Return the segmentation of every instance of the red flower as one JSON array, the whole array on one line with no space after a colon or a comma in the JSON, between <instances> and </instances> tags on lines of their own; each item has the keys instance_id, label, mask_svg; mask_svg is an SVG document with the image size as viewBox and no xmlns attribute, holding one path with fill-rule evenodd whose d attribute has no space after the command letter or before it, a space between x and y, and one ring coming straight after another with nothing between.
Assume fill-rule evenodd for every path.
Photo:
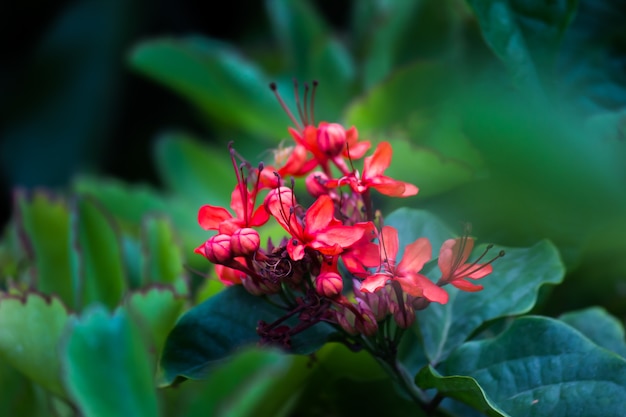
<instances>
[{"instance_id":1,"label":"red flower","mask_svg":"<svg viewBox=\"0 0 626 417\"><path fill-rule=\"evenodd\" d=\"M389 226L383 226L379 245L380 249L381 265L379 272L366 278L361 284L361 291L373 292L382 288L391 280L397 281L401 286L404 292L415 297L423 297L431 301L445 304L448 300L448 293L425 276L417 273L422 269L423 265L431 259L432 248L430 242L425 238L420 238L406 246L402 260L396 264L399 243L397 230Z\"/></svg>"},{"instance_id":2,"label":"red flower","mask_svg":"<svg viewBox=\"0 0 626 417\"><path fill-rule=\"evenodd\" d=\"M266 198L265 203L267 210L292 237L287 244L287 250L291 258L297 261L304 257L305 248L314 249L326 255L336 255L360 239L365 232L365 228L359 225L351 226L344 226L333 216L335 208L332 199L327 195L321 195L306 212L303 223L295 213L295 201L291 188L281 187L271 191Z\"/></svg>"},{"instance_id":3,"label":"red flower","mask_svg":"<svg viewBox=\"0 0 626 417\"><path fill-rule=\"evenodd\" d=\"M389 196L398 197L408 197L417 194L418 188L411 184L393 179L383 175L384 171L388 168L391 162L392 154L392 146L387 142L380 142L373 155L365 158L364 162L363 173L361 174L357 171L338 180L330 181L328 185L330 187L342 185L346 183L357 193L361 194L365 192L370 188L374 188L381 193Z\"/></svg>"},{"instance_id":4,"label":"red flower","mask_svg":"<svg viewBox=\"0 0 626 417\"><path fill-rule=\"evenodd\" d=\"M480 279L491 273L493 269L490 263L494 261L492 260L484 264L470 263L466 263L474 247L474 240L469 237L461 237L463 238L450 239L446 240L441 247L438 262L438 266L442 273L439 283L441 285L449 283L462 290L473 292L482 290L483 286L471 283L465 279ZM505 253L501 252L496 258L501 256Z\"/></svg>"}]
</instances>

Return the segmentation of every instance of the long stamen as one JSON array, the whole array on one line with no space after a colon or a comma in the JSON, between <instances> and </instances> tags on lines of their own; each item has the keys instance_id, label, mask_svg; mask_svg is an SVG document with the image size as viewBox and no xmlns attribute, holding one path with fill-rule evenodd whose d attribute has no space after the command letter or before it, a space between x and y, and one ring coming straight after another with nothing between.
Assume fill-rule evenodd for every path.
<instances>
[{"instance_id":1,"label":"long stamen","mask_svg":"<svg viewBox=\"0 0 626 417\"><path fill-rule=\"evenodd\" d=\"M309 112L306 104L307 104L308 93L309 91L309 87L308 83L305 83L304 86L305 87L304 94L304 116L303 120L304 126L308 126L310 124L308 116L309 116Z\"/></svg>"},{"instance_id":2,"label":"long stamen","mask_svg":"<svg viewBox=\"0 0 626 417\"><path fill-rule=\"evenodd\" d=\"M239 185L241 200L243 207L244 215L244 219L247 226L249 221L248 212L249 206L248 197L248 191L247 182L248 178L244 174L243 169L246 164L242 163L239 168L242 180L242 181Z\"/></svg>"},{"instance_id":3,"label":"long stamen","mask_svg":"<svg viewBox=\"0 0 626 417\"><path fill-rule=\"evenodd\" d=\"M466 267L463 271L459 271L457 275L462 275L464 276L471 275L486 267L488 265L492 263L499 258L505 256L505 251L503 250L500 251L497 256L485 263L480 265L477 264L487 252L493 245L489 245L486 251L475 261L471 264ZM472 270L470 268L478 266L478 267Z\"/></svg>"},{"instance_id":4,"label":"long stamen","mask_svg":"<svg viewBox=\"0 0 626 417\"><path fill-rule=\"evenodd\" d=\"M274 82L270 83L270 89L272 90L280 104L283 109L298 130L302 130L302 128L293 114L289 109L282 98L279 94L277 90L277 86Z\"/></svg>"},{"instance_id":5,"label":"long stamen","mask_svg":"<svg viewBox=\"0 0 626 417\"><path fill-rule=\"evenodd\" d=\"M300 120L304 122L304 123L306 127L305 114L302 104L300 100L300 98L298 84L297 80L294 78L293 82L294 84L294 94L296 102L296 105L300 119ZM304 110L306 107L306 96L305 99Z\"/></svg>"},{"instance_id":6,"label":"long stamen","mask_svg":"<svg viewBox=\"0 0 626 417\"><path fill-rule=\"evenodd\" d=\"M313 124L315 123L314 115L315 95L317 87L319 83L316 79L313 82L313 86L311 98L310 107L310 123Z\"/></svg>"}]
</instances>

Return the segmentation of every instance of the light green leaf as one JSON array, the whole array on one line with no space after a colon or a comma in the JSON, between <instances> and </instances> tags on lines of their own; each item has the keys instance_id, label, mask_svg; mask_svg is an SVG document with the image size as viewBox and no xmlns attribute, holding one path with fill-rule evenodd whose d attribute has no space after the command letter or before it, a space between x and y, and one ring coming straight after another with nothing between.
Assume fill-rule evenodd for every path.
<instances>
[{"instance_id":1,"label":"light green leaf","mask_svg":"<svg viewBox=\"0 0 626 417\"><path fill-rule=\"evenodd\" d=\"M184 280L183 257L179 246L174 235L174 231L170 222L167 218L156 216L147 216L143 222L142 251L142 266L144 281L145 284L154 283L177 285L182 293L186 293L184 286Z\"/></svg>"},{"instance_id":2,"label":"light green leaf","mask_svg":"<svg viewBox=\"0 0 626 417\"><path fill-rule=\"evenodd\" d=\"M47 298L39 294L29 293L22 298L4 295L0 295L0 355L10 364L32 380L53 393L62 397L66 395L61 380L59 357L59 343L67 323L69 314L62 302L56 297Z\"/></svg>"},{"instance_id":3,"label":"light green leaf","mask_svg":"<svg viewBox=\"0 0 626 417\"><path fill-rule=\"evenodd\" d=\"M274 394L274 390L289 369L292 357L273 351L248 350L233 357L229 361L213 371L204 383L200 394L192 403L189 410L182 415L186 417L201 417L208 415L218 417L235 416L239 417L264 415L281 416L286 416L294 402L287 401L282 403L274 404L276 409L268 410L265 406ZM260 408L264 408L264 414L259 413Z\"/></svg>"},{"instance_id":4,"label":"light green leaf","mask_svg":"<svg viewBox=\"0 0 626 417\"><path fill-rule=\"evenodd\" d=\"M65 384L71 397L85 417L116 416L137 416L154 417L159 415L156 394L154 386L152 368L147 350L139 330L133 323L124 309L118 309L112 316L104 309L97 306L86 311L81 318L71 323L71 331L62 355L65 374Z\"/></svg>"},{"instance_id":5,"label":"light green leaf","mask_svg":"<svg viewBox=\"0 0 626 417\"><path fill-rule=\"evenodd\" d=\"M273 137L281 136L285 129L285 119L268 86L270 81L258 67L244 58L233 48L223 43L211 39L199 37L189 37L180 39L162 39L147 41L137 46L131 55L130 62L133 68L162 83L188 99L208 116L257 136L262 135Z\"/></svg>"},{"instance_id":6,"label":"light green leaf","mask_svg":"<svg viewBox=\"0 0 626 417\"><path fill-rule=\"evenodd\" d=\"M18 190L15 197L16 221L20 241L29 259L34 265L31 285L39 291L46 294L56 294L69 306L73 305L72 277L70 266L70 242L69 231L70 217L67 203L60 197L41 191L36 191L30 194Z\"/></svg>"},{"instance_id":7,"label":"light green leaf","mask_svg":"<svg viewBox=\"0 0 626 417\"><path fill-rule=\"evenodd\" d=\"M73 271L73 277L76 295L76 304L79 309L94 302L100 302L113 309L119 302L126 287L126 279L124 267L122 260L122 250L116 227L112 219L107 216L99 204L93 199L79 195L75 200L72 213L71 242L73 249L71 256Z\"/></svg>"}]
</instances>

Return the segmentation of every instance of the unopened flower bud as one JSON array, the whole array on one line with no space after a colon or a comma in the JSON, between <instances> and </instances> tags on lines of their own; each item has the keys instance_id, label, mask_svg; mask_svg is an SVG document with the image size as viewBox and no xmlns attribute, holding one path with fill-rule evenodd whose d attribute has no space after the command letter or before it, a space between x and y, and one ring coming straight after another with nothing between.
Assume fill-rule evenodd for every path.
<instances>
[{"instance_id":1,"label":"unopened flower bud","mask_svg":"<svg viewBox=\"0 0 626 417\"><path fill-rule=\"evenodd\" d=\"M257 231L251 228L242 228L234 232L231 237L231 251L236 256L243 256L251 254L257 251L260 245L260 237Z\"/></svg>"},{"instance_id":2,"label":"unopened flower bud","mask_svg":"<svg viewBox=\"0 0 626 417\"><path fill-rule=\"evenodd\" d=\"M346 332L351 335L356 335L360 332L356 327L355 321L356 317L354 313L348 308L341 308L341 310L336 311L335 317L337 322L342 328Z\"/></svg>"},{"instance_id":3,"label":"unopened flower bud","mask_svg":"<svg viewBox=\"0 0 626 417\"><path fill-rule=\"evenodd\" d=\"M231 236L224 234L219 234L212 237L206 241L205 246L205 253L208 260L213 263L218 264L222 264L230 261L233 257L231 250Z\"/></svg>"},{"instance_id":4,"label":"unopened flower bud","mask_svg":"<svg viewBox=\"0 0 626 417\"><path fill-rule=\"evenodd\" d=\"M359 310L361 313L361 318L356 320L356 326L360 333L364 334L366 336L372 336L376 334L378 330L378 325L377 320L373 312L370 310L368 305L363 302L363 300L359 300Z\"/></svg>"},{"instance_id":5,"label":"unopened flower bud","mask_svg":"<svg viewBox=\"0 0 626 417\"><path fill-rule=\"evenodd\" d=\"M320 125L317 131L318 148L327 156L332 158L340 154L343 150L346 144L346 133L344 128L340 124L334 123Z\"/></svg>"},{"instance_id":6,"label":"unopened flower bud","mask_svg":"<svg viewBox=\"0 0 626 417\"><path fill-rule=\"evenodd\" d=\"M402 305L396 304L392 310L393 317L397 324L401 328L407 328L411 326L414 322L416 318L415 313L413 306L409 303L403 303Z\"/></svg>"},{"instance_id":7,"label":"unopened flower bud","mask_svg":"<svg viewBox=\"0 0 626 417\"><path fill-rule=\"evenodd\" d=\"M333 298L337 296L342 293L343 287L343 282L342 278L338 273L334 272L326 272L317 276L315 283L317 293L321 295L329 298Z\"/></svg>"},{"instance_id":8,"label":"unopened flower bud","mask_svg":"<svg viewBox=\"0 0 626 417\"><path fill-rule=\"evenodd\" d=\"M307 190L311 196L316 198L322 195L328 194L328 188L324 185L328 180L328 176L321 172L313 172L307 176L305 182Z\"/></svg>"}]
</instances>

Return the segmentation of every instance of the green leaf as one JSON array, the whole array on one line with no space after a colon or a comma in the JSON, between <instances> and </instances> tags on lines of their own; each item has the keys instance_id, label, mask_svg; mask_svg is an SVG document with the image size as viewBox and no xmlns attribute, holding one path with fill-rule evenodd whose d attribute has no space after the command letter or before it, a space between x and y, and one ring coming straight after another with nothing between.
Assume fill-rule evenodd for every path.
<instances>
[{"instance_id":1,"label":"green leaf","mask_svg":"<svg viewBox=\"0 0 626 417\"><path fill-rule=\"evenodd\" d=\"M472 377L478 382L492 402L509 414L518 417L530 416L537 417L547 416L554 417L589 416L617 417L623 415L623 400L626 396L626 360L594 344L576 330L557 320L541 317L526 317L515 320L507 330L494 339L470 342L458 348L439 369L443 375L464 375Z\"/></svg>"},{"instance_id":2,"label":"green leaf","mask_svg":"<svg viewBox=\"0 0 626 417\"><path fill-rule=\"evenodd\" d=\"M34 263L33 279L32 286L42 293L58 295L66 305L73 305L72 278L70 264L70 244L69 229L70 217L67 203L59 197L55 197L48 193L42 191L34 192L30 195L19 190L15 196L15 203L18 233L21 243L30 261Z\"/></svg>"},{"instance_id":3,"label":"green leaf","mask_svg":"<svg viewBox=\"0 0 626 417\"><path fill-rule=\"evenodd\" d=\"M185 299L176 294L171 288L161 287L152 287L129 295L124 302L126 309L131 317L136 320L139 328L146 336L146 338L152 347L151 351L155 352L158 358L163 348L167 336L174 326L185 305Z\"/></svg>"},{"instance_id":4,"label":"green leaf","mask_svg":"<svg viewBox=\"0 0 626 417\"><path fill-rule=\"evenodd\" d=\"M465 376L453 376L445 377L438 373L432 366L428 365L421 370L416 376L416 383L420 388L427 389L436 389L440 395L458 400L491 417L508 416L487 398L484 391L477 382L473 378Z\"/></svg>"},{"instance_id":5,"label":"green leaf","mask_svg":"<svg viewBox=\"0 0 626 417\"><path fill-rule=\"evenodd\" d=\"M420 237L427 237L435 251L443 244L445 240L452 238L456 235L438 218L428 211L406 208L401 208L393 212L385 217L385 224L394 227L398 230L399 244L400 249L413 242Z\"/></svg>"},{"instance_id":6,"label":"green leaf","mask_svg":"<svg viewBox=\"0 0 626 417\"><path fill-rule=\"evenodd\" d=\"M144 280L145 283L175 284L184 283L183 257L180 248L177 243L172 226L168 218L157 216L147 216L143 223L143 250L142 265ZM185 292L183 287L180 292Z\"/></svg>"},{"instance_id":7,"label":"green leaf","mask_svg":"<svg viewBox=\"0 0 626 417\"><path fill-rule=\"evenodd\" d=\"M146 213L166 213L170 202L166 200L164 196L160 195L153 189L146 185L131 185L112 178L100 178L81 176L72 182L72 189L78 194L92 196L100 202L107 211L113 215L120 224L131 231L136 231L142 219Z\"/></svg>"},{"instance_id":8,"label":"green leaf","mask_svg":"<svg viewBox=\"0 0 626 417\"><path fill-rule=\"evenodd\" d=\"M138 328L134 325L124 309L119 309L112 315L99 305L85 311L81 318L74 321L71 326L71 331L62 355L65 374L65 383L70 395L85 417L112 416L139 416L154 417L158 415L158 406L149 356Z\"/></svg>"},{"instance_id":9,"label":"green leaf","mask_svg":"<svg viewBox=\"0 0 626 417\"><path fill-rule=\"evenodd\" d=\"M260 320L270 323L283 316L286 312L272 305L263 298L249 294L240 284L228 288L185 313L168 336L161 363L163 373L162 384L170 384L178 376L189 378L201 378L205 376L209 366L225 358L239 348L257 343L259 339L256 328ZM291 352L296 353L310 353L322 346L333 329L325 323L319 323L291 339Z\"/></svg>"},{"instance_id":10,"label":"green leaf","mask_svg":"<svg viewBox=\"0 0 626 417\"><path fill-rule=\"evenodd\" d=\"M495 246L492 250L495 255L501 250L506 250L506 255L494 262L492 273L481 280L484 290L475 293L463 292L451 286L445 287L450 295L448 303L444 305L433 303L426 309L418 312L418 321L425 351L431 364L436 364L442 361L484 323L497 318L526 313L535 305L540 287L546 284L558 284L563 280L564 268L555 247L549 241L542 241L529 248L506 248ZM477 248L475 252L480 252L482 248Z\"/></svg>"},{"instance_id":11,"label":"green leaf","mask_svg":"<svg viewBox=\"0 0 626 417\"><path fill-rule=\"evenodd\" d=\"M76 295L76 305L80 308L94 302L100 302L113 309L119 302L126 287L126 280L122 256L122 250L113 219L109 218L98 203L91 198L79 196L75 200L72 215L71 240L74 249L71 254Z\"/></svg>"},{"instance_id":12,"label":"green leaf","mask_svg":"<svg viewBox=\"0 0 626 417\"><path fill-rule=\"evenodd\" d=\"M357 126L360 132L369 134L374 131L383 132L389 132L412 123L413 124L419 123L431 116L440 106L445 91L449 91L456 83L456 79L453 73L441 64L430 62L417 62L396 71L383 82L368 90L367 94L351 104L346 113L346 124ZM407 96L407 92L416 92L414 93Z\"/></svg>"},{"instance_id":13,"label":"green leaf","mask_svg":"<svg viewBox=\"0 0 626 417\"><path fill-rule=\"evenodd\" d=\"M203 382L198 396L192 402L188 411L180 415L187 417L198 417L210 415L217 417L235 416L239 417L264 415L281 416L286 416L294 403L287 401L276 405L274 410L269 410L264 406L275 394L275 389L290 368L292 357L273 351L250 350L236 355L227 362L214 369L207 380ZM264 408L265 414L258 413L260 408Z\"/></svg>"},{"instance_id":14,"label":"green leaf","mask_svg":"<svg viewBox=\"0 0 626 417\"><path fill-rule=\"evenodd\" d=\"M215 149L204 145L191 136L181 132L170 132L161 136L156 143L155 154L157 166L160 176L168 187L198 205L209 204L228 207L230 203L230 197L236 181L228 149ZM195 212L191 218L197 227Z\"/></svg>"},{"instance_id":15,"label":"green leaf","mask_svg":"<svg viewBox=\"0 0 626 417\"><path fill-rule=\"evenodd\" d=\"M557 0L548 2L537 0L528 1L512 0L468 0L475 13L485 41L506 67L519 87L530 90L536 94L541 94L542 87L540 78L545 66L552 65L559 42L572 19L577 8L578 0Z\"/></svg>"},{"instance_id":16,"label":"green leaf","mask_svg":"<svg viewBox=\"0 0 626 417\"><path fill-rule=\"evenodd\" d=\"M147 41L137 46L131 54L130 61L133 68L162 83L189 100L208 116L257 136L263 135L273 137L282 135L285 129L285 119L268 86L270 81L260 69L240 55L237 51L225 44L214 40L200 37L189 37L181 39L162 39Z\"/></svg>"},{"instance_id":17,"label":"green leaf","mask_svg":"<svg viewBox=\"0 0 626 417\"><path fill-rule=\"evenodd\" d=\"M68 313L62 302L56 297L47 298L39 294L29 293L22 298L0 295L0 355L10 364L32 380L53 393L62 397L66 395L62 385L59 361L59 344L68 320Z\"/></svg>"},{"instance_id":18,"label":"green leaf","mask_svg":"<svg viewBox=\"0 0 626 417\"><path fill-rule=\"evenodd\" d=\"M559 319L565 323L579 331L599 346L603 347L618 354L626 359L626 345L624 329L622 323L617 319L608 313L605 309L598 307L591 307L583 310L573 312L569 312L560 316Z\"/></svg>"},{"instance_id":19,"label":"green leaf","mask_svg":"<svg viewBox=\"0 0 626 417\"><path fill-rule=\"evenodd\" d=\"M352 58L345 46L330 35L331 31L309 1L295 0L268 0L266 3L270 20L277 41L281 47L290 67L289 72L297 78L303 81L317 80L321 84L315 95L317 120L336 120L352 95L355 70Z\"/></svg>"}]
</instances>

